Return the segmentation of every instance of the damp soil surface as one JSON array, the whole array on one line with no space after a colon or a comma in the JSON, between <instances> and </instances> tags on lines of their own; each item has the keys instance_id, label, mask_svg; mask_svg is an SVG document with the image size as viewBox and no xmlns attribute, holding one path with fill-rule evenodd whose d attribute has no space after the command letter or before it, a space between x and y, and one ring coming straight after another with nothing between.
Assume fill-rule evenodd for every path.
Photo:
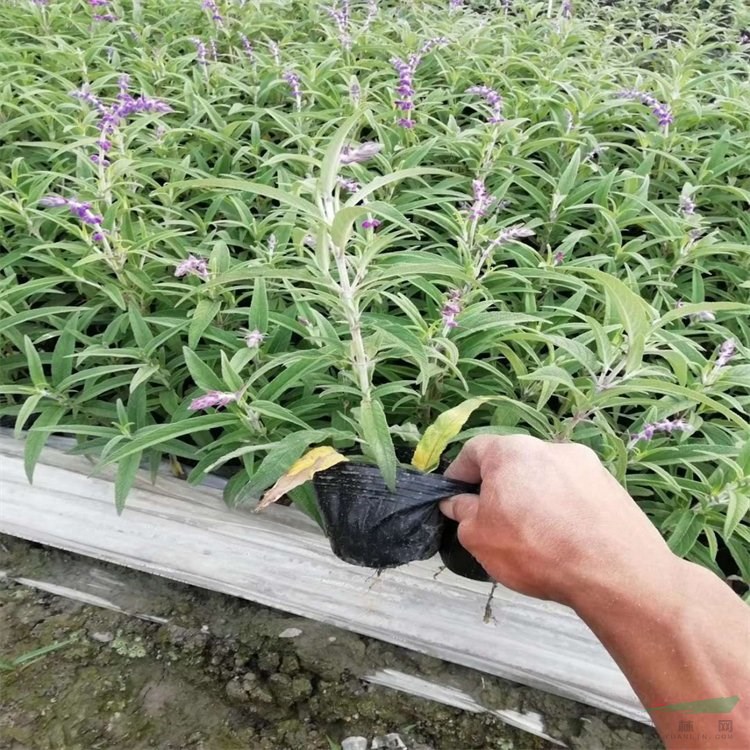
<instances>
[{"instance_id":1,"label":"damp soil surface","mask_svg":"<svg viewBox=\"0 0 750 750\"><path fill-rule=\"evenodd\" d=\"M509 726L488 714L466 712L368 683L364 677L384 668L395 669L464 691L486 707L538 712L546 719L545 731L579 750L661 747L652 730L631 721L342 630L243 601L0 535L0 678L3 709L0 715L0 750L138 750L142 748L213 750L330 750L351 734L369 738L397 732L409 750L548 749L557 745ZM119 608L120 612L70 599L75 590ZM68 597L40 590L40 584L54 591L68 588Z\"/></svg>"}]
</instances>

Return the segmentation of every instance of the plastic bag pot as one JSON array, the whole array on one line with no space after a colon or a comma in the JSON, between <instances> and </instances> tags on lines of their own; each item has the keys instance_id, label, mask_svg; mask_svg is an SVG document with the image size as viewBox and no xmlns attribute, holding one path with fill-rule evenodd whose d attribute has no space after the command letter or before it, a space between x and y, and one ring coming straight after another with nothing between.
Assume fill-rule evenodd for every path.
<instances>
[{"instance_id":1,"label":"plastic bag pot","mask_svg":"<svg viewBox=\"0 0 750 750\"><path fill-rule=\"evenodd\" d=\"M342 463L314 476L313 480L323 525L335 555L350 564L381 569L431 557L440 549L446 522L438 507L439 501L457 494L476 491L475 486L434 474L423 474L413 470L398 469L395 492L389 491L377 467L366 464Z\"/></svg>"},{"instance_id":2,"label":"plastic bag pot","mask_svg":"<svg viewBox=\"0 0 750 750\"><path fill-rule=\"evenodd\" d=\"M443 564L455 574L471 579L481 581L489 581L493 580L477 560L460 543L457 535L458 523L450 519L446 519L440 547L440 554Z\"/></svg>"}]
</instances>

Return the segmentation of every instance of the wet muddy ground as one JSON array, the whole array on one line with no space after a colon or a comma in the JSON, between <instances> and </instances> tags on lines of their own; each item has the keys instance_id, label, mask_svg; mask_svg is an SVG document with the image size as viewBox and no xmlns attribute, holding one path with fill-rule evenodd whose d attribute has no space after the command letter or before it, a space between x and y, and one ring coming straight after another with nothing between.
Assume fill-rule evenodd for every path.
<instances>
[{"instance_id":1,"label":"wet muddy ground","mask_svg":"<svg viewBox=\"0 0 750 750\"><path fill-rule=\"evenodd\" d=\"M236 599L6 537L0 537L0 649L3 711L0 715L0 748L12 750L137 750L141 748L225 750L331 750L349 735L377 736L396 731L410 750L545 749L556 745L512 727L487 714L470 713L366 683L363 677L380 669L391 668L460 689L490 708L539 712L546 720L545 731L579 750L649 749L661 747L653 732L639 724L577 704L342 630ZM44 581L93 592L131 614L116 612L41 591L30 583ZM33 661L33 651L61 644Z\"/></svg>"}]
</instances>

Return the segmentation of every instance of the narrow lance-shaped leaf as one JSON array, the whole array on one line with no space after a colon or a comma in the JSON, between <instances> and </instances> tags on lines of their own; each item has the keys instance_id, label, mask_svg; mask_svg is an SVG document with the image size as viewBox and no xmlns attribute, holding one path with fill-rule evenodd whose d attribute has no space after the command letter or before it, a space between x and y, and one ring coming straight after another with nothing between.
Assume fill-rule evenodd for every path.
<instances>
[{"instance_id":1,"label":"narrow lance-shaped leaf","mask_svg":"<svg viewBox=\"0 0 750 750\"><path fill-rule=\"evenodd\" d=\"M450 441L459 434L463 426L473 412L483 404L488 402L492 398L473 398L467 400L455 407L444 412L426 429L415 450L412 460L412 465L419 470L427 472L434 470L438 465L442 454Z\"/></svg>"},{"instance_id":2,"label":"narrow lance-shaped leaf","mask_svg":"<svg viewBox=\"0 0 750 750\"><path fill-rule=\"evenodd\" d=\"M348 461L348 459L329 446L320 446L312 449L294 463L284 475L278 479L274 486L264 494L256 509L259 511L277 501L282 497L311 479L317 473L330 468L340 463Z\"/></svg>"},{"instance_id":3,"label":"narrow lance-shaped leaf","mask_svg":"<svg viewBox=\"0 0 750 750\"><path fill-rule=\"evenodd\" d=\"M397 460L394 447L382 404L378 401L365 399L361 404L359 411L361 432L370 453L379 467L386 485L392 492L395 488L396 480Z\"/></svg>"}]
</instances>

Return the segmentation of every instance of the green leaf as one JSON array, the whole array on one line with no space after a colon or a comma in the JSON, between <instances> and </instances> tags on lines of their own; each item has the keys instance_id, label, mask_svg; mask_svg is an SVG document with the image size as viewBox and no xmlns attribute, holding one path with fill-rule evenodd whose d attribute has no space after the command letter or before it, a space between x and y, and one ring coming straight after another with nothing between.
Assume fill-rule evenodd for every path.
<instances>
[{"instance_id":1,"label":"green leaf","mask_svg":"<svg viewBox=\"0 0 750 750\"><path fill-rule=\"evenodd\" d=\"M198 191L207 190L214 190L246 192L272 199L277 201L283 205L289 206L297 209L310 217L318 220L322 218L318 209L314 204L300 197L280 189L270 186L255 182L228 178L213 178L209 179L198 179L169 184L170 189L194 190Z\"/></svg>"},{"instance_id":2,"label":"green leaf","mask_svg":"<svg viewBox=\"0 0 750 750\"><path fill-rule=\"evenodd\" d=\"M396 481L397 460L394 447L382 404L378 401L365 399L361 403L359 410L359 422L362 436L370 453L376 462L380 470L387 487L392 491L395 489Z\"/></svg>"},{"instance_id":3,"label":"green leaf","mask_svg":"<svg viewBox=\"0 0 750 750\"><path fill-rule=\"evenodd\" d=\"M38 388L45 388L47 384L41 360L32 342L28 336L24 336L24 345L29 373L33 385Z\"/></svg>"},{"instance_id":4,"label":"green leaf","mask_svg":"<svg viewBox=\"0 0 750 750\"><path fill-rule=\"evenodd\" d=\"M581 159L581 150L577 149L572 156L570 161L560 177L553 197L552 210L556 211L570 193L576 181Z\"/></svg>"},{"instance_id":5,"label":"green leaf","mask_svg":"<svg viewBox=\"0 0 750 750\"><path fill-rule=\"evenodd\" d=\"M197 354L187 347L183 347L183 355L187 367L193 380L199 388L205 391L216 390L224 390L224 385L220 378Z\"/></svg>"},{"instance_id":6,"label":"green leaf","mask_svg":"<svg viewBox=\"0 0 750 750\"><path fill-rule=\"evenodd\" d=\"M37 409L39 403L44 396L42 393L36 393L29 396L24 402L20 409L15 422L14 431L14 435L15 439L20 439L24 427L31 416Z\"/></svg>"},{"instance_id":7,"label":"green leaf","mask_svg":"<svg viewBox=\"0 0 750 750\"><path fill-rule=\"evenodd\" d=\"M253 293L249 313L248 329L253 330L258 330L262 333L266 333L268 329L269 307L265 278L259 278L255 280Z\"/></svg>"},{"instance_id":8,"label":"green leaf","mask_svg":"<svg viewBox=\"0 0 750 750\"><path fill-rule=\"evenodd\" d=\"M124 509L127 496L131 489L136 478L142 457L142 451L138 451L123 458L118 461L114 486L115 492L115 504L118 515L122 513Z\"/></svg>"},{"instance_id":9,"label":"green leaf","mask_svg":"<svg viewBox=\"0 0 750 750\"><path fill-rule=\"evenodd\" d=\"M147 349L153 337L153 335L150 330L140 311L132 304L128 308L128 318L135 341L139 349L143 350Z\"/></svg>"},{"instance_id":10,"label":"green leaf","mask_svg":"<svg viewBox=\"0 0 750 750\"><path fill-rule=\"evenodd\" d=\"M197 433L207 430L236 425L238 417L229 413L218 413L198 416L172 424L152 425L143 428L134 433L132 437L112 452L103 463L104 465L114 463L143 450L188 434Z\"/></svg>"},{"instance_id":11,"label":"green leaf","mask_svg":"<svg viewBox=\"0 0 750 750\"><path fill-rule=\"evenodd\" d=\"M192 349L196 348L201 337L221 309L221 304L220 300L201 299L196 306L193 312L188 331L188 346Z\"/></svg>"},{"instance_id":12,"label":"green leaf","mask_svg":"<svg viewBox=\"0 0 750 750\"><path fill-rule=\"evenodd\" d=\"M35 467L48 438L50 429L56 426L68 410L64 407L51 407L43 410L36 419L34 426L35 430L30 431L26 437L24 445L24 467L29 483L33 483L33 476Z\"/></svg>"},{"instance_id":13,"label":"green leaf","mask_svg":"<svg viewBox=\"0 0 750 750\"><path fill-rule=\"evenodd\" d=\"M619 279L607 273L591 268L576 269L591 276L603 287L605 295L610 305L615 310L620 321L628 336L626 367L628 373L638 369L641 365L647 337L651 329L651 321L655 316L655 312L651 306Z\"/></svg>"},{"instance_id":14,"label":"green leaf","mask_svg":"<svg viewBox=\"0 0 750 750\"><path fill-rule=\"evenodd\" d=\"M671 550L678 556L683 557L689 552L695 543L703 527L704 521L703 517L690 509L685 509L679 519L675 527L669 536L667 542Z\"/></svg>"},{"instance_id":15,"label":"green leaf","mask_svg":"<svg viewBox=\"0 0 750 750\"><path fill-rule=\"evenodd\" d=\"M441 169L417 167L406 169L398 170L389 174L381 176L362 186L362 188L349 197L345 204L348 207L356 206L377 190L382 188L389 184L410 178L421 177L428 175L436 175L452 177L453 173Z\"/></svg>"},{"instance_id":16,"label":"green leaf","mask_svg":"<svg viewBox=\"0 0 750 750\"><path fill-rule=\"evenodd\" d=\"M339 210L334 217L330 230L331 238L336 247L343 250L347 245L351 236L353 223L359 218L365 216L369 213L368 208L361 206L345 207Z\"/></svg>"},{"instance_id":17,"label":"green leaf","mask_svg":"<svg viewBox=\"0 0 750 750\"><path fill-rule=\"evenodd\" d=\"M750 493L745 488L730 493L727 503L726 516L724 520L723 535L724 539L730 539L734 532L741 522L747 518L750 510Z\"/></svg>"},{"instance_id":18,"label":"green leaf","mask_svg":"<svg viewBox=\"0 0 750 750\"><path fill-rule=\"evenodd\" d=\"M325 153L321 167L320 174L320 195L323 200L332 195L335 188L340 167L340 156L342 148L350 133L360 116L356 114L351 116L341 124L331 140Z\"/></svg>"}]
</instances>

